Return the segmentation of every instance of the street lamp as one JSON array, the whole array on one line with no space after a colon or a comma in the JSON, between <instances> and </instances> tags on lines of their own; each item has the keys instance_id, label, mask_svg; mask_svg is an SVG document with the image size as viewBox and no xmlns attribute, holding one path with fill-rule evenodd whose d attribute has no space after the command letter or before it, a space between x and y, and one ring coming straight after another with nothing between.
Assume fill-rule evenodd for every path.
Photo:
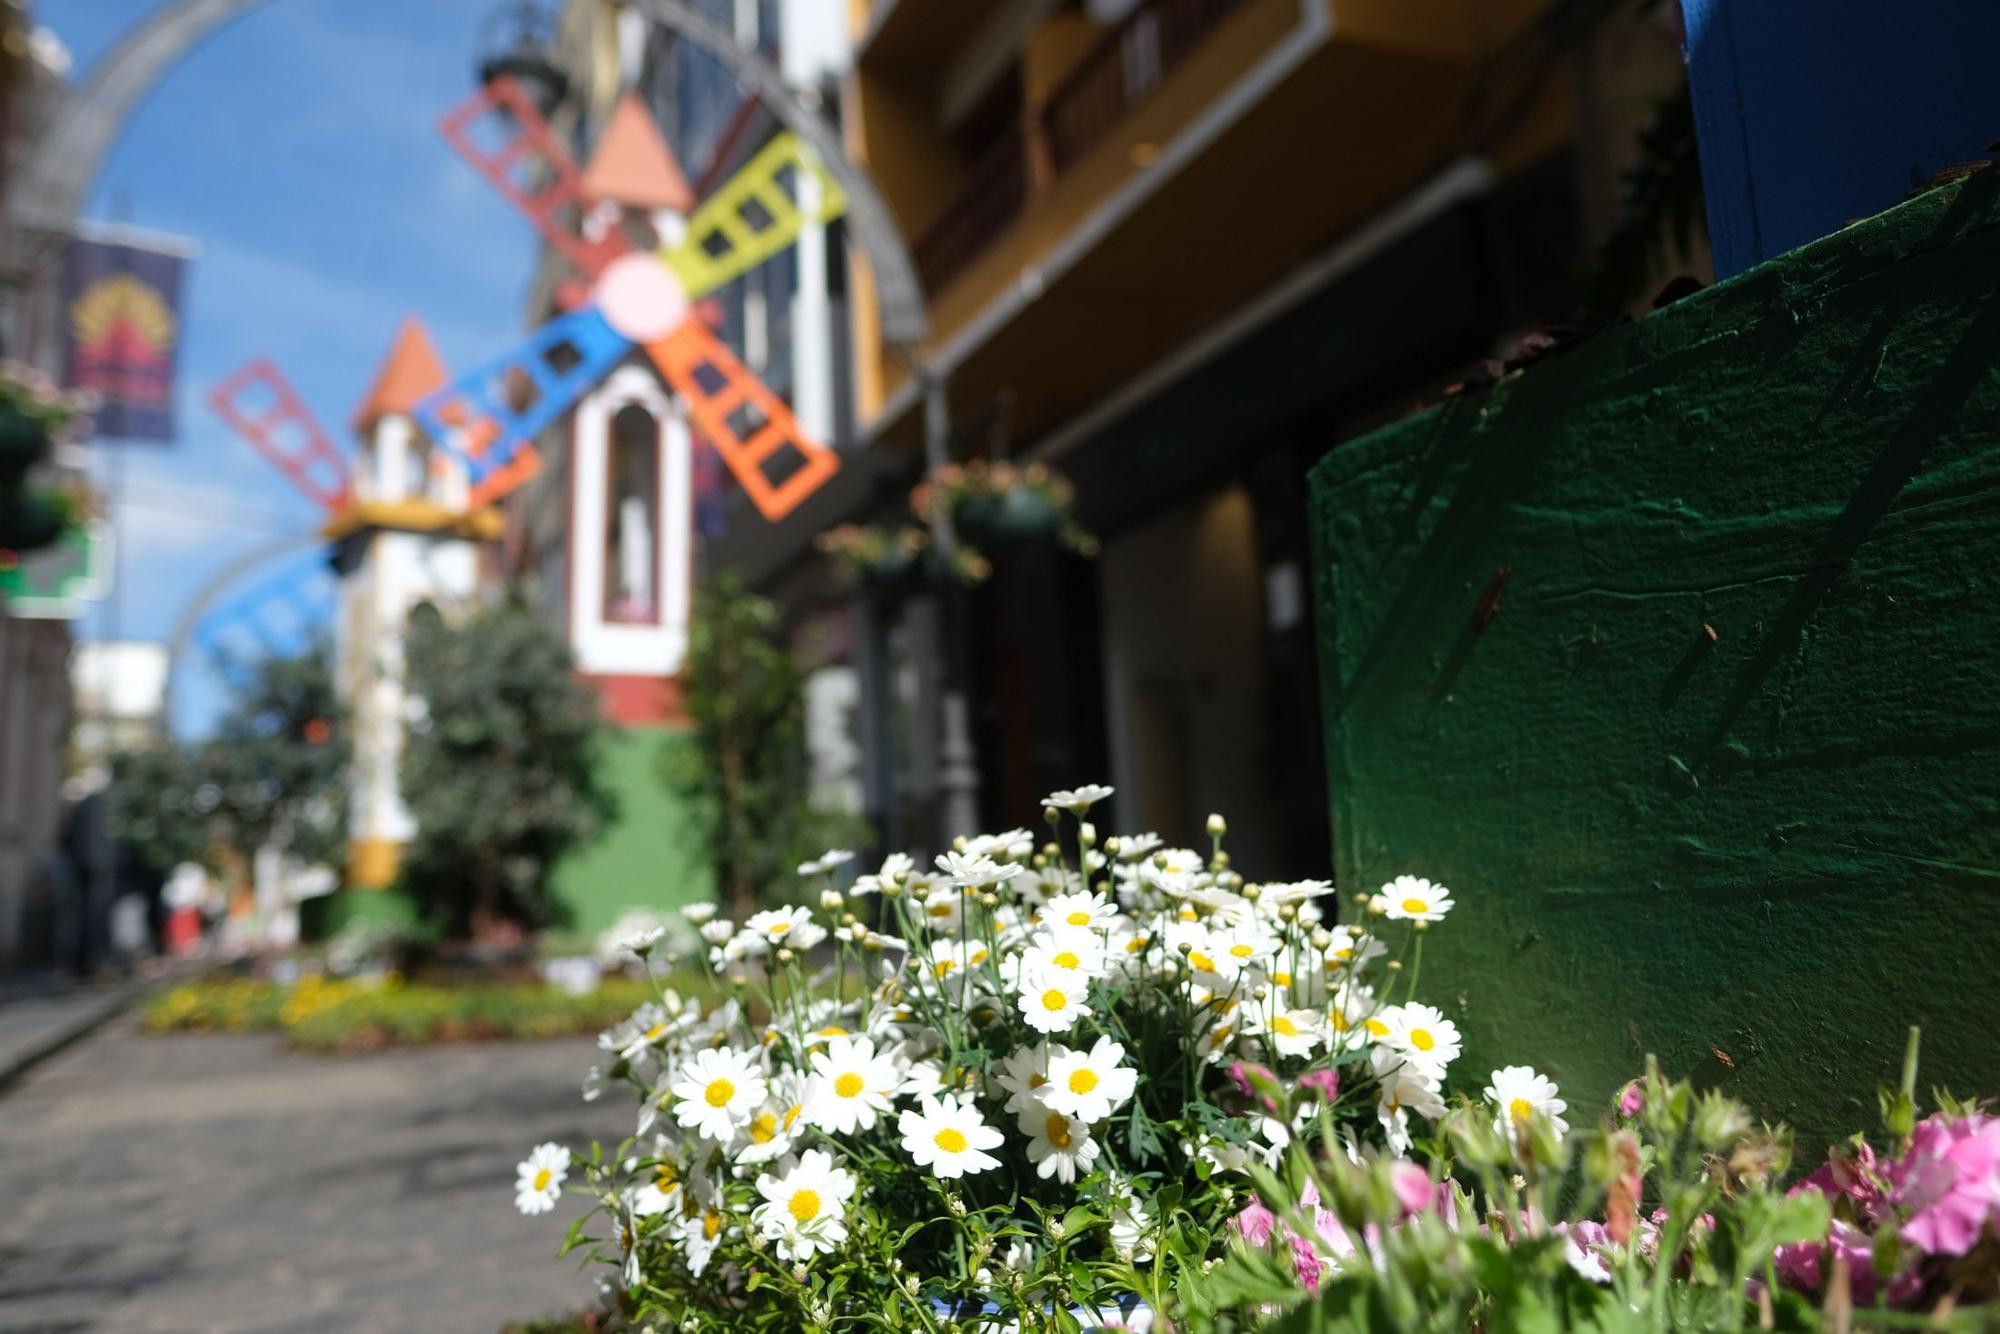
<instances>
[{"instance_id":1,"label":"street lamp","mask_svg":"<svg viewBox=\"0 0 2000 1334\"><path fill-rule=\"evenodd\" d=\"M537 0L512 0L488 15L479 37L477 72L482 86L489 86L501 78L510 78L521 87L544 117L549 116L568 93L569 80L555 61L555 22L550 12Z\"/></svg>"}]
</instances>

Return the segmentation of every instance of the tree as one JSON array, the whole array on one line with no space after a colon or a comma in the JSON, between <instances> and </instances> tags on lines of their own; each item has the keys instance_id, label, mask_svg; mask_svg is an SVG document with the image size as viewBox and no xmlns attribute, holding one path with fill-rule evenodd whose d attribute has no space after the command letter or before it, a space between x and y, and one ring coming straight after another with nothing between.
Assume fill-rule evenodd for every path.
<instances>
[{"instance_id":1,"label":"tree","mask_svg":"<svg viewBox=\"0 0 2000 1334\"><path fill-rule=\"evenodd\" d=\"M779 632L779 614L773 603L745 591L734 573L723 573L700 589L691 623L685 702L693 733L664 751L661 777L702 825L718 886L739 922L794 883L796 865L855 835L857 823L849 817L815 810L811 802L811 774L806 741L803 673Z\"/></svg>"},{"instance_id":2,"label":"tree","mask_svg":"<svg viewBox=\"0 0 2000 1334\"><path fill-rule=\"evenodd\" d=\"M345 852L345 777L350 758L343 711L334 685L329 648L323 642L294 657L270 656L248 666L211 738L192 746L169 742L114 758L113 813L116 831L160 871L192 859L220 872L247 865L261 847L275 846L306 864L339 865Z\"/></svg>"},{"instance_id":3,"label":"tree","mask_svg":"<svg viewBox=\"0 0 2000 1334\"><path fill-rule=\"evenodd\" d=\"M448 625L433 607L421 606L413 613L406 638L407 684L416 705L402 760L402 788L419 828L407 857L406 888L418 906L456 936L485 934L507 919L532 928L549 920L548 875L563 853L597 835L615 815L615 798L597 776L598 747L605 731L594 690L576 678L569 648L540 615L514 599Z\"/></svg>"}]
</instances>

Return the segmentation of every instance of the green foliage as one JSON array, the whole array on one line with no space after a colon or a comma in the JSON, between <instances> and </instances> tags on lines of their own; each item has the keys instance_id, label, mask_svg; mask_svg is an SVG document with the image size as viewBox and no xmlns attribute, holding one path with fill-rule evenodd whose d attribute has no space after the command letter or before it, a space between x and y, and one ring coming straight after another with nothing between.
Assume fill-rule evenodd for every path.
<instances>
[{"instance_id":1,"label":"green foliage","mask_svg":"<svg viewBox=\"0 0 2000 1334\"><path fill-rule=\"evenodd\" d=\"M795 868L837 843L853 840L854 820L812 809L805 730L804 675L780 632L779 613L771 602L746 591L733 573L725 573L706 583L698 594L692 622L684 704L693 728L693 745L678 744L663 751L662 781L691 810L714 865L716 882L731 915L743 920L761 903L780 901L795 881Z\"/></svg>"},{"instance_id":2,"label":"green foliage","mask_svg":"<svg viewBox=\"0 0 2000 1334\"><path fill-rule=\"evenodd\" d=\"M577 679L569 647L542 616L512 599L450 625L427 605L413 613L405 645L409 691L422 704L406 738L401 787L420 828L406 858L405 889L426 915L456 935L489 928L503 918L535 927L550 919L549 874L561 855L596 836L615 815L616 800L597 775L597 758L605 729L594 690Z\"/></svg>"},{"instance_id":3,"label":"green foliage","mask_svg":"<svg viewBox=\"0 0 2000 1334\"><path fill-rule=\"evenodd\" d=\"M170 742L114 758L114 818L119 835L134 845L149 863L162 870L184 861L198 861L221 873L246 865L260 847L275 845L308 864L339 865L345 852L345 775L350 758L344 711L335 691L328 648L320 643L297 657L270 657L250 665L212 737L191 747Z\"/></svg>"},{"instance_id":4,"label":"green foliage","mask_svg":"<svg viewBox=\"0 0 2000 1334\"><path fill-rule=\"evenodd\" d=\"M178 986L150 1003L143 1020L148 1031L280 1031L297 1047L336 1049L491 1039L529 1039L595 1032L623 1017L652 993L644 983L614 978L582 996L543 985L483 984L451 987L404 984L393 975L377 979L333 979L311 974L290 986L246 979L213 980Z\"/></svg>"}]
</instances>

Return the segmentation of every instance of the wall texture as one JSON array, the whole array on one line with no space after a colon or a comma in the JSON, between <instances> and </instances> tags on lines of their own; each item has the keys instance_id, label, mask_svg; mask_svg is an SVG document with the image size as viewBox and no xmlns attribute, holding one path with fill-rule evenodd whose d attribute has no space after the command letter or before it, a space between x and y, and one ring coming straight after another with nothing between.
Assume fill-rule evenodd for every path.
<instances>
[{"instance_id":1,"label":"wall texture","mask_svg":"<svg viewBox=\"0 0 2000 1334\"><path fill-rule=\"evenodd\" d=\"M1339 883L1349 891L1406 871L1446 881L1461 905L1427 940L1424 987L1469 1030L1466 1084L1506 1060L1548 1069L1588 1118L1651 1050L1672 1070L1730 1088L1814 1141L1874 1124L1873 1086L1894 1077L1906 1025L1925 1025L1925 1078L1965 1093L2000 1091L2000 257L2000 169L1905 204L1422 416L1337 447L1312 473L1318 608Z\"/></svg>"}]
</instances>

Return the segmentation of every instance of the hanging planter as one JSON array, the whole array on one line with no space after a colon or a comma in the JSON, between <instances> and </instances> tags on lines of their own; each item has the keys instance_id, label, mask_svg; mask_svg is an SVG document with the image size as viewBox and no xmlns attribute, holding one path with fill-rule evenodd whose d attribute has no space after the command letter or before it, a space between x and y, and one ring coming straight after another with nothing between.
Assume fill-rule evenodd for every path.
<instances>
[{"instance_id":1,"label":"hanging planter","mask_svg":"<svg viewBox=\"0 0 2000 1334\"><path fill-rule=\"evenodd\" d=\"M1094 554L1095 542L1072 518L1074 491L1067 478L1037 462L1024 467L976 460L964 465L949 465L935 470L912 491L911 508L920 521L932 522L942 508L963 544L989 550L1038 541L1056 541L1082 554Z\"/></svg>"}]
</instances>

